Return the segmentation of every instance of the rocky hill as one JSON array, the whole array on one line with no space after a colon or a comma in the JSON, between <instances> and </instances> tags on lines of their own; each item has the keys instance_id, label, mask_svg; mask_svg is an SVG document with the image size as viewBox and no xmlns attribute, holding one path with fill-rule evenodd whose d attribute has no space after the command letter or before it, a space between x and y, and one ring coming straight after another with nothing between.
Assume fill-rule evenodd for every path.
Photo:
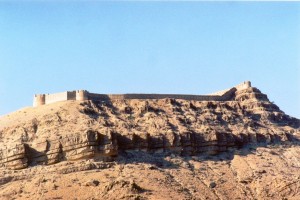
<instances>
[{"instance_id":1,"label":"rocky hill","mask_svg":"<svg viewBox=\"0 0 300 200\"><path fill-rule=\"evenodd\" d=\"M251 87L234 93L230 101L198 101L177 99L137 100L85 101L68 101L55 103L34 108L25 108L0 118L0 199L16 199L58 199L186 199L300 199L300 150L299 146L300 134L300 120L286 115L257 88Z\"/></svg>"}]
</instances>

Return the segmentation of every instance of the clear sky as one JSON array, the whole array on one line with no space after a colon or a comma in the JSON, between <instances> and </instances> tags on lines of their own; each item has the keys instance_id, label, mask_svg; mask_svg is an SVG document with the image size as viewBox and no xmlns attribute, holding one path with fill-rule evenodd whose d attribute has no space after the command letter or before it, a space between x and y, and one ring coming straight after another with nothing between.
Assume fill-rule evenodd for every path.
<instances>
[{"instance_id":1,"label":"clear sky","mask_svg":"<svg viewBox=\"0 0 300 200\"><path fill-rule=\"evenodd\" d=\"M205 94L228 88L246 80L252 81L252 85L260 89L285 112L300 119L300 2L142 2L68 2L64 1L46 2L2 2L0 4L0 116L32 104L32 98L35 93L51 93L79 89L85 89L97 93L172 93Z\"/></svg>"}]
</instances>

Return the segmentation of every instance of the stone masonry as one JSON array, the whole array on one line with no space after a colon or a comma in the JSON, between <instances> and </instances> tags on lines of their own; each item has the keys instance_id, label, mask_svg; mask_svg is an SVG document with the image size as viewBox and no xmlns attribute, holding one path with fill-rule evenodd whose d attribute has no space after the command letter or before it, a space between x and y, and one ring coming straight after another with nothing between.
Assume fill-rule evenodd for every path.
<instances>
[{"instance_id":1,"label":"stone masonry","mask_svg":"<svg viewBox=\"0 0 300 200\"><path fill-rule=\"evenodd\" d=\"M251 87L251 81L246 81L229 89L223 90L212 94L206 95L195 95L173 94L103 94L91 93L85 90L68 91L59 93L51 94L35 94L34 96L33 105L34 107L61 101L72 100L82 101L85 100L102 101L113 100L136 99L160 99L169 98L189 100L206 101L227 101L231 99L233 95L236 91L243 90Z\"/></svg>"}]
</instances>

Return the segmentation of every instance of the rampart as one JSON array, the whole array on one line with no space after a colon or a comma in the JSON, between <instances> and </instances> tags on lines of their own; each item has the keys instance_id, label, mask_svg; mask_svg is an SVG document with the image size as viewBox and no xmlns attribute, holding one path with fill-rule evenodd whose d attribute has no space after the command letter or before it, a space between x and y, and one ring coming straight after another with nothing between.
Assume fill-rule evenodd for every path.
<instances>
[{"instance_id":1,"label":"rampart","mask_svg":"<svg viewBox=\"0 0 300 200\"><path fill-rule=\"evenodd\" d=\"M238 85L229 89L220 91L209 95L194 95L172 94L103 94L91 93L85 90L68 91L59 93L51 94L38 94L34 95L33 106L38 106L52 103L61 101L72 100L76 100L81 101L85 100L102 101L114 100L137 99L162 99L166 98L183 99L187 100L206 101L226 101L230 100L236 91L242 90L251 87L251 81L246 81Z\"/></svg>"}]
</instances>

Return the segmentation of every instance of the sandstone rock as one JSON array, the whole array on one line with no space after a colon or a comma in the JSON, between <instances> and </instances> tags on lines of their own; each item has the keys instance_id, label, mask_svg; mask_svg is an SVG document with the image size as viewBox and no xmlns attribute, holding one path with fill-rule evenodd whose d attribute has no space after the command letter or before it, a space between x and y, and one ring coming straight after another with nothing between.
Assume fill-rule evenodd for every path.
<instances>
[{"instance_id":1,"label":"sandstone rock","mask_svg":"<svg viewBox=\"0 0 300 200\"><path fill-rule=\"evenodd\" d=\"M183 155L195 155L201 153L207 153L213 155L226 151L231 148L240 148L249 144L260 145L296 142L300 140L299 131L300 121L285 114L274 104L268 100L268 97L256 88L252 87L241 90L232 90L233 94L231 101L200 101L169 98L156 100L112 100L108 102L96 102L90 101L57 103L65 105L58 107L54 104L40 107L40 114L35 114L28 109L26 118L21 118L17 114L8 119L20 120L23 126L15 125L8 120L7 125L1 131L3 139L0 144L3 144L11 139L16 146L0 150L0 166L5 166L12 169L20 169L25 168L29 165L50 165L66 160L77 160L95 158L105 160L110 160L117 156L122 151L135 150L153 153L174 152ZM70 110L64 110L67 106Z\"/></svg>"},{"instance_id":2,"label":"sandstone rock","mask_svg":"<svg viewBox=\"0 0 300 200\"><path fill-rule=\"evenodd\" d=\"M6 166L7 168L14 169L22 169L27 167L28 165L28 160L26 154L26 150L25 144L18 144L13 147L0 150L0 166Z\"/></svg>"}]
</instances>

